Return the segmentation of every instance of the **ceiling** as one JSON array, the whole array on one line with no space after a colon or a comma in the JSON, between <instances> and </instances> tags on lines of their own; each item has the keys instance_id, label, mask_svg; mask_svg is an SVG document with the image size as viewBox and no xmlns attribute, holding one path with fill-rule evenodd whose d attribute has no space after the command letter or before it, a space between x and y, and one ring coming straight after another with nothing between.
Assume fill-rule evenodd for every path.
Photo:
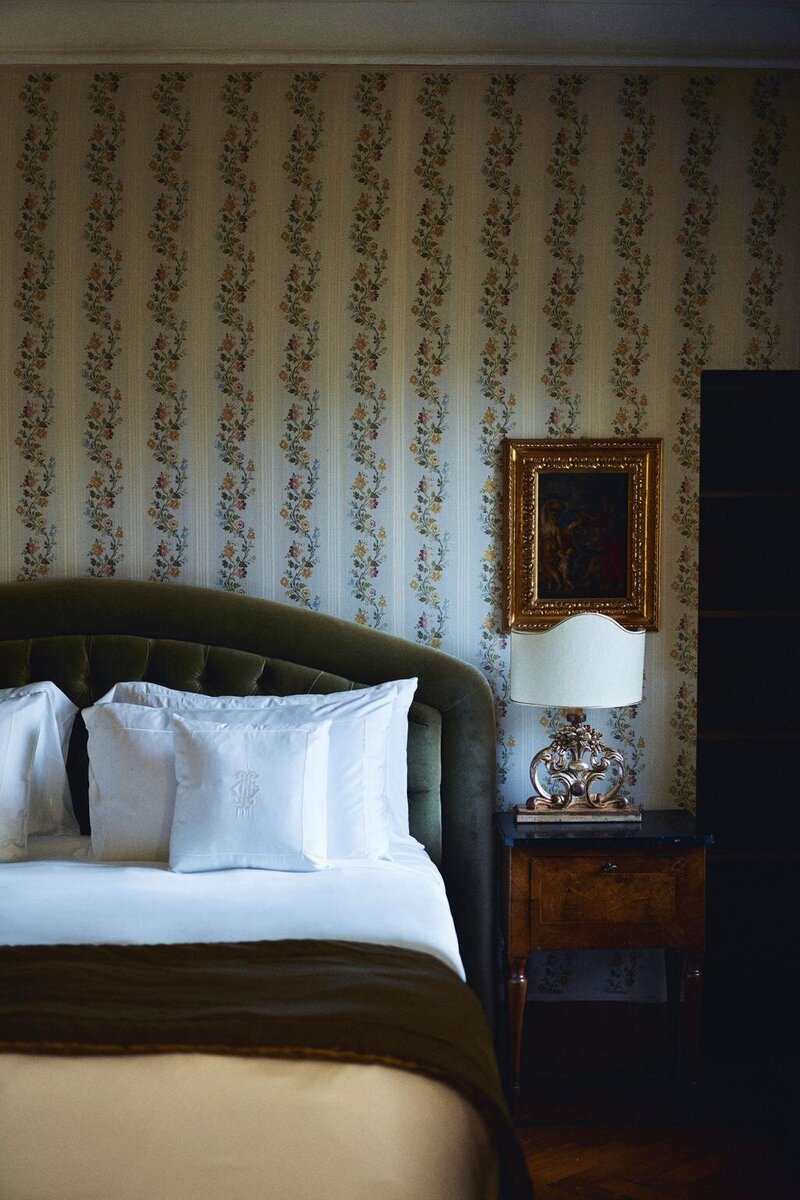
<instances>
[{"instance_id":1,"label":"ceiling","mask_svg":"<svg viewBox=\"0 0 800 1200\"><path fill-rule=\"evenodd\" d=\"M545 0L0 0L0 61L8 63L249 62L416 64L705 65L800 68L800 4L794 0Z\"/></svg>"}]
</instances>

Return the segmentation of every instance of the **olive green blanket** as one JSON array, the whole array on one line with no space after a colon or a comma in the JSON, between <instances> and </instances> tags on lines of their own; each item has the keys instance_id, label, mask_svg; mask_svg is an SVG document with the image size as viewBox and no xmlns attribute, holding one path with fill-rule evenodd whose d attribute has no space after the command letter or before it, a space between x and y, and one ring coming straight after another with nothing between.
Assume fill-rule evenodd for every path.
<instances>
[{"instance_id":1,"label":"olive green blanket","mask_svg":"<svg viewBox=\"0 0 800 1200\"><path fill-rule=\"evenodd\" d=\"M320 1058L389 1065L444 1081L470 1101L481 1116L497 1152L502 1200L529 1200L532 1195L526 1165L506 1109L487 1023L477 997L448 967L425 953L349 942L286 940L224 944L60 946L0 947L0 1050L49 1054L136 1054L186 1052Z\"/></svg>"}]
</instances>

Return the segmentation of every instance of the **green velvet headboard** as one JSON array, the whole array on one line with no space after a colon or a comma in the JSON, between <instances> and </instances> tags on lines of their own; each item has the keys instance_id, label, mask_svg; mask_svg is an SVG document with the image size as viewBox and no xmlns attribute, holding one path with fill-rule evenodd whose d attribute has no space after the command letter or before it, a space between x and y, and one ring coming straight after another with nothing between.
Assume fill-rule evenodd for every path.
<instances>
[{"instance_id":1,"label":"green velvet headboard","mask_svg":"<svg viewBox=\"0 0 800 1200\"><path fill-rule=\"evenodd\" d=\"M81 707L88 706L119 680L146 679L172 687L212 694L284 694L333 691L414 676L420 680L409 720L409 818L412 831L440 866L454 917L468 980L493 1018L494 932L494 885L492 819L495 789L495 731L493 699L487 681L476 668L442 653L329 616L282 604L207 588L121 580L75 579L0 585L0 688L50 678ZM85 730L78 719L70 752L70 778L78 818L87 830Z\"/></svg>"}]
</instances>

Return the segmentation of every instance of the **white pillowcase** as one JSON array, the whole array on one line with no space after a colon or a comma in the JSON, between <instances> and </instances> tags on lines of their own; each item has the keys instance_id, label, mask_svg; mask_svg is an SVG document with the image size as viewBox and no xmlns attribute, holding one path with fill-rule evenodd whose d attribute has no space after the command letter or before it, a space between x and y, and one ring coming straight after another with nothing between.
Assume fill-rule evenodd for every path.
<instances>
[{"instance_id":1,"label":"white pillowcase","mask_svg":"<svg viewBox=\"0 0 800 1200\"><path fill-rule=\"evenodd\" d=\"M47 695L42 690L0 700L0 861L13 861L25 857L29 816L29 801L38 745L48 714L52 712Z\"/></svg>"},{"instance_id":2,"label":"white pillowcase","mask_svg":"<svg viewBox=\"0 0 800 1200\"><path fill-rule=\"evenodd\" d=\"M83 710L83 715L88 734L89 780L88 790L92 848L95 858L102 860L168 861L176 785L171 712L132 705L100 704Z\"/></svg>"},{"instance_id":3,"label":"white pillowcase","mask_svg":"<svg viewBox=\"0 0 800 1200\"><path fill-rule=\"evenodd\" d=\"M415 677L343 692L321 694L311 693L283 696L232 696L212 697L197 693L189 693L145 681L118 682L97 704L117 702L175 709L177 711L250 709L277 710L290 708L297 722L315 717L332 718L337 712L348 711L355 715L358 705L388 699L391 705L386 755L385 791L389 834L392 838L409 836L407 780L408 713L418 682ZM329 776L332 784L338 783L353 760L352 747L343 744L340 753L337 731L333 730L331 736L332 761ZM346 857L355 852L333 853L338 847L334 825L342 806L334 800L329 806L329 853L331 857Z\"/></svg>"},{"instance_id":4,"label":"white pillowcase","mask_svg":"<svg viewBox=\"0 0 800 1200\"><path fill-rule=\"evenodd\" d=\"M248 725L269 731L293 729L300 724L311 725L326 721L330 722L329 757L326 775L326 840L328 857L337 858L389 858L389 834L386 799L387 747L392 705L391 697L361 697L346 705L319 706L314 710L298 705L273 706L258 709L196 710L190 713L194 721L235 726Z\"/></svg>"},{"instance_id":5,"label":"white pillowcase","mask_svg":"<svg viewBox=\"0 0 800 1200\"><path fill-rule=\"evenodd\" d=\"M263 726L218 724L174 716L175 765L177 785L169 854L170 867L179 873L244 868L290 871L307 871L326 867L326 803L330 721L317 721L313 725L270 729Z\"/></svg>"},{"instance_id":6,"label":"white pillowcase","mask_svg":"<svg viewBox=\"0 0 800 1200\"><path fill-rule=\"evenodd\" d=\"M291 703L245 708L240 702L249 698L231 697L228 705L207 710L194 707L194 693L185 708L152 707L108 701L108 694L96 705L83 711L88 733L90 819L93 853L100 860L166 861L175 802L176 781L172 718L181 711L195 721L236 727L247 724L271 731L330 721L330 762L327 777L326 845L328 858L389 857L389 830L386 801L388 746L394 710L394 692L384 688L313 697L314 704ZM171 693L180 702L181 693Z\"/></svg>"},{"instance_id":7,"label":"white pillowcase","mask_svg":"<svg viewBox=\"0 0 800 1200\"><path fill-rule=\"evenodd\" d=\"M42 710L41 729L30 781L28 801L28 834L75 834L79 827L73 813L70 790L66 772L66 759L73 722L79 708L51 681L40 681L0 690L0 703L35 694L43 694L48 702Z\"/></svg>"}]
</instances>

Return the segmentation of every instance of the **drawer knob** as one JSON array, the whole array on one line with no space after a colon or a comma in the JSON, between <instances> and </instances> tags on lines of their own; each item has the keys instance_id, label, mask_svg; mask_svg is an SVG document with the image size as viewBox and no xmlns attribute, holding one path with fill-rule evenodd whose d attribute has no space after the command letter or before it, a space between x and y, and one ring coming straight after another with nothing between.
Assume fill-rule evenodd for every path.
<instances>
[{"instance_id":1,"label":"drawer knob","mask_svg":"<svg viewBox=\"0 0 800 1200\"><path fill-rule=\"evenodd\" d=\"M617 863L609 861L604 864L602 868L604 872L609 873L618 871L619 868Z\"/></svg>"}]
</instances>

